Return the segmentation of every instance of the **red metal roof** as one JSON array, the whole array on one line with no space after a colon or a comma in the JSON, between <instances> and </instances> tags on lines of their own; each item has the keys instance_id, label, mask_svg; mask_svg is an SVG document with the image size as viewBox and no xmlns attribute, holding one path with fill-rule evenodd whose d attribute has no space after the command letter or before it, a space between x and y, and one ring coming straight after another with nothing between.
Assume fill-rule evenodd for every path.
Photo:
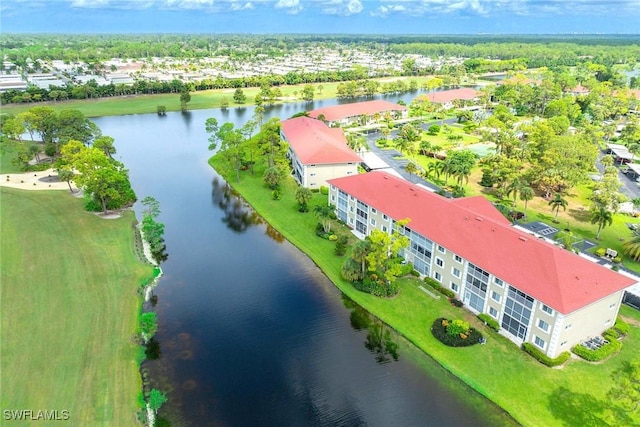
<instances>
[{"instance_id":1,"label":"red metal roof","mask_svg":"<svg viewBox=\"0 0 640 427\"><path fill-rule=\"evenodd\" d=\"M465 100L470 100L475 98L479 96L480 92L470 88L460 88L451 90L436 92L428 94L428 97L431 102L438 103L447 103L451 102L456 99Z\"/></svg>"},{"instance_id":2,"label":"red metal roof","mask_svg":"<svg viewBox=\"0 0 640 427\"><path fill-rule=\"evenodd\" d=\"M330 128L320 121L306 117L297 117L283 121L281 129L292 149L300 161L304 164L328 164L358 162L361 161L360 157L352 150L348 146L342 129L336 128Z\"/></svg>"},{"instance_id":3,"label":"red metal roof","mask_svg":"<svg viewBox=\"0 0 640 427\"><path fill-rule=\"evenodd\" d=\"M324 115L326 121L334 121L349 117L364 115L370 116L374 114L389 111L402 111L407 109L407 107L386 101L382 100L374 100L362 102L345 104L325 107L309 111L309 117L316 118L321 115Z\"/></svg>"},{"instance_id":4,"label":"red metal roof","mask_svg":"<svg viewBox=\"0 0 640 427\"><path fill-rule=\"evenodd\" d=\"M447 199L384 172L371 172L362 174L329 180L330 184L397 220L407 218L411 219L408 227L556 310L562 313L567 314L632 285L635 281L515 228L486 200L482 202L479 198Z\"/></svg>"}]
</instances>

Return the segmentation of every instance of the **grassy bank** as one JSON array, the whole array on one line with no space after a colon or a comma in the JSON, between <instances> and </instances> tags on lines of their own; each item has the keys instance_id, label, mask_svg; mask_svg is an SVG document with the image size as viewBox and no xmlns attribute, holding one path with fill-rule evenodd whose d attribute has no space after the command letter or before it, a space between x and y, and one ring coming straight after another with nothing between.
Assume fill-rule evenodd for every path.
<instances>
[{"instance_id":1,"label":"grassy bank","mask_svg":"<svg viewBox=\"0 0 640 427\"><path fill-rule=\"evenodd\" d=\"M135 413L141 386L140 376L136 362L137 346L132 343L140 301L136 291L141 279L151 274L152 268L137 261L133 253L132 212L125 212L121 219L105 220L83 210L81 200L73 198L64 191L24 191L0 187L2 218L0 226L1 274L1 339L0 348L2 395L0 405L2 410L69 410L69 425L120 426L135 425ZM41 421L34 421L32 425L47 425Z\"/></svg>"},{"instance_id":2,"label":"grassy bank","mask_svg":"<svg viewBox=\"0 0 640 427\"><path fill-rule=\"evenodd\" d=\"M77 109L88 117L110 116L117 115L155 113L158 105L165 105L168 111L180 111L180 94L171 94L143 95L133 95L109 98L38 103L2 105L2 112L8 114L16 114L26 111L35 106L47 105L57 110L68 109ZM188 104L188 109L192 110L214 108L219 108L223 99L227 99L230 108L253 105L260 88L242 88L246 98L246 103L238 104L233 101L234 89L220 89L191 92L191 100ZM311 85L315 87L315 99L337 98L337 87L339 83L320 83ZM282 102L301 102L301 92L305 85L280 86L283 97ZM406 77L375 79L382 83L397 79L401 79L408 84L410 78ZM413 77L419 86L431 77Z\"/></svg>"},{"instance_id":3,"label":"grassy bank","mask_svg":"<svg viewBox=\"0 0 640 427\"><path fill-rule=\"evenodd\" d=\"M294 197L295 183L289 179L283 186L282 200L273 201L261 178L262 169L257 167L255 176L243 171L241 182L236 182L235 175L216 157L209 163L228 180L258 212L290 241L311 257L340 290L366 309L387 323L469 385L502 407L520 423L527 426L604 425L609 421L607 410L611 404L605 395L611 386L611 373L629 361L637 359L640 346L640 313L623 306L621 314L636 324L624 342L622 351L602 364L589 364L580 360L573 360L561 369L550 369L538 363L507 339L487 329L465 310L452 307L444 298L434 299L417 288L420 282L413 279L402 279L400 295L390 301L359 292L341 278L339 270L344 259L333 254L334 243L315 237L314 228L318 220L312 213L298 214ZM466 318L488 338L487 345L456 349L444 346L431 335L429 329L435 318L448 317ZM326 204L326 197L316 193L311 204ZM629 423L640 424L640 415L636 413Z\"/></svg>"}]
</instances>

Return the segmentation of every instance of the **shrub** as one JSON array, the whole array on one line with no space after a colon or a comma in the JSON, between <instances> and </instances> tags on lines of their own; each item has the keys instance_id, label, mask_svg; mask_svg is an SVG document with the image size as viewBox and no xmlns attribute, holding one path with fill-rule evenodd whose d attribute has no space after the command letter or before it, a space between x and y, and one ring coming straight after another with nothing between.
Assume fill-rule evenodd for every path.
<instances>
[{"instance_id":1,"label":"shrub","mask_svg":"<svg viewBox=\"0 0 640 427\"><path fill-rule=\"evenodd\" d=\"M339 256L343 256L346 252L348 241L348 237L345 235L339 235L336 241L336 245L334 250L335 254Z\"/></svg>"},{"instance_id":2,"label":"shrub","mask_svg":"<svg viewBox=\"0 0 640 427\"><path fill-rule=\"evenodd\" d=\"M618 331L619 335L627 335L630 331L630 325L626 322L620 318L617 318L613 328Z\"/></svg>"},{"instance_id":3,"label":"shrub","mask_svg":"<svg viewBox=\"0 0 640 427\"><path fill-rule=\"evenodd\" d=\"M460 336L464 335L468 335L470 326L468 322L460 319L455 319L447 324L445 329L448 334L452 336L460 335Z\"/></svg>"},{"instance_id":4,"label":"shrub","mask_svg":"<svg viewBox=\"0 0 640 427\"><path fill-rule=\"evenodd\" d=\"M332 241L336 241L338 240L338 236L335 235L335 234L331 234L328 236L328 240Z\"/></svg>"},{"instance_id":5,"label":"shrub","mask_svg":"<svg viewBox=\"0 0 640 427\"><path fill-rule=\"evenodd\" d=\"M500 326L498 322L493 318L487 314L485 313L479 313L477 317L482 321L489 327L497 332L500 330Z\"/></svg>"},{"instance_id":6,"label":"shrub","mask_svg":"<svg viewBox=\"0 0 640 427\"><path fill-rule=\"evenodd\" d=\"M416 271L418 270L413 269L410 273L412 276L416 277L420 277L420 272Z\"/></svg>"},{"instance_id":7,"label":"shrub","mask_svg":"<svg viewBox=\"0 0 640 427\"><path fill-rule=\"evenodd\" d=\"M594 251L595 255L601 257L605 256L606 252L606 249L601 247L599 247Z\"/></svg>"},{"instance_id":8,"label":"shrub","mask_svg":"<svg viewBox=\"0 0 640 427\"><path fill-rule=\"evenodd\" d=\"M434 279L429 277L425 277L424 282L435 290L442 294L451 299L455 297L455 293L452 291L440 285L441 284Z\"/></svg>"},{"instance_id":9,"label":"shrub","mask_svg":"<svg viewBox=\"0 0 640 427\"><path fill-rule=\"evenodd\" d=\"M413 264L409 263L404 263L406 264L401 264L401 271L399 275L397 276L402 277L411 274L414 269ZM398 262L402 262L401 260L397 260Z\"/></svg>"},{"instance_id":10,"label":"shrub","mask_svg":"<svg viewBox=\"0 0 640 427\"><path fill-rule=\"evenodd\" d=\"M535 346L529 343L523 343L522 346L523 350L541 363L547 366L552 367L558 366L564 364L571 356L568 351L562 352L559 356L555 358L551 358L545 354Z\"/></svg>"},{"instance_id":11,"label":"shrub","mask_svg":"<svg viewBox=\"0 0 640 427\"><path fill-rule=\"evenodd\" d=\"M281 196L281 191L278 187L271 192L271 196L273 200L280 200Z\"/></svg>"},{"instance_id":12,"label":"shrub","mask_svg":"<svg viewBox=\"0 0 640 427\"><path fill-rule=\"evenodd\" d=\"M483 340L482 334L474 328L468 328L465 334L458 333L454 335L449 333L448 329L457 327L453 325L457 322L467 323L465 321L459 320L450 321L443 318L438 318L433 322L431 329L433 336L446 345L453 347L462 347L471 346L477 344Z\"/></svg>"},{"instance_id":13,"label":"shrub","mask_svg":"<svg viewBox=\"0 0 640 427\"><path fill-rule=\"evenodd\" d=\"M615 256L617 257L613 258L613 262L618 264L622 262L622 260L621 256Z\"/></svg>"},{"instance_id":14,"label":"shrub","mask_svg":"<svg viewBox=\"0 0 640 427\"><path fill-rule=\"evenodd\" d=\"M321 186L320 189L320 193L323 195L328 195L329 193L329 188L325 186Z\"/></svg>"},{"instance_id":15,"label":"shrub","mask_svg":"<svg viewBox=\"0 0 640 427\"><path fill-rule=\"evenodd\" d=\"M610 342L606 344L595 350L592 350L580 344L577 345L572 348L573 353L588 361L592 361L593 362L602 360L619 351L622 347L622 343L612 336L608 335L604 337Z\"/></svg>"},{"instance_id":16,"label":"shrub","mask_svg":"<svg viewBox=\"0 0 640 427\"><path fill-rule=\"evenodd\" d=\"M457 308L463 307L464 303L460 300L455 298L451 298L450 301L450 303L454 306L459 307Z\"/></svg>"},{"instance_id":17,"label":"shrub","mask_svg":"<svg viewBox=\"0 0 640 427\"><path fill-rule=\"evenodd\" d=\"M484 187L491 188L495 183L495 179L493 176L493 171L490 169L483 169L483 174L481 180L478 184Z\"/></svg>"},{"instance_id":18,"label":"shrub","mask_svg":"<svg viewBox=\"0 0 640 427\"><path fill-rule=\"evenodd\" d=\"M427 131L429 135L433 135L432 136L436 135L440 132L441 128L439 125L434 124L429 127Z\"/></svg>"},{"instance_id":19,"label":"shrub","mask_svg":"<svg viewBox=\"0 0 640 427\"><path fill-rule=\"evenodd\" d=\"M354 287L358 290L377 296L382 297L391 297L396 295L399 291L399 287L397 283L398 282L394 282L387 284L382 280L374 278L368 276L361 281L353 282Z\"/></svg>"}]
</instances>

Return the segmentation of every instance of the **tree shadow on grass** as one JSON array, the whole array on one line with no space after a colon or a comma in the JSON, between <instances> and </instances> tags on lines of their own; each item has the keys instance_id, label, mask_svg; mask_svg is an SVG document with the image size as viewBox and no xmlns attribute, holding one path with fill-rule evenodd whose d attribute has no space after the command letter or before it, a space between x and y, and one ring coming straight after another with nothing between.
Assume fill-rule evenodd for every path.
<instances>
[{"instance_id":1,"label":"tree shadow on grass","mask_svg":"<svg viewBox=\"0 0 640 427\"><path fill-rule=\"evenodd\" d=\"M549 399L549 408L555 419L560 420L566 427L599 427L615 425L633 425L633 420L623 411L618 408L611 402L599 400L588 394L574 392L564 387L560 387L553 392Z\"/></svg>"},{"instance_id":2,"label":"tree shadow on grass","mask_svg":"<svg viewBox=\"0 0 640 427\"><path fill-rule=\"evenodd\" d=\"M569 216L570 216L576 220L576 221L588 223L591 219L591 216L589 211L583 208L584 209L573 209L569 208L567 212Z\"/></svg>"}]
</instances>

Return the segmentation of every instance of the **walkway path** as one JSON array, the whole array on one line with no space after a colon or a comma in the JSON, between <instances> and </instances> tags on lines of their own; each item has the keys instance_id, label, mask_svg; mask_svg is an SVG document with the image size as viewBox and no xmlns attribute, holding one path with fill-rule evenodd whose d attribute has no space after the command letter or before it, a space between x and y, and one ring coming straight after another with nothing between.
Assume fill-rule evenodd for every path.
<instances>
[{"instance_id":1,"label":"walkway path","mask_svg":"<svg viewBox=\"0 0 640 427\"><path fill-rule=\"evenodd\" d=\"M0 186L15 188L26 190L65 190L69 191L69 186L66 181L60 181L57 174L53 168L51 168L44 171L20 173L6 174L0 175ZM78 189L72 181L71 186L76 193Z\"/></svg>"}]
</instances>

